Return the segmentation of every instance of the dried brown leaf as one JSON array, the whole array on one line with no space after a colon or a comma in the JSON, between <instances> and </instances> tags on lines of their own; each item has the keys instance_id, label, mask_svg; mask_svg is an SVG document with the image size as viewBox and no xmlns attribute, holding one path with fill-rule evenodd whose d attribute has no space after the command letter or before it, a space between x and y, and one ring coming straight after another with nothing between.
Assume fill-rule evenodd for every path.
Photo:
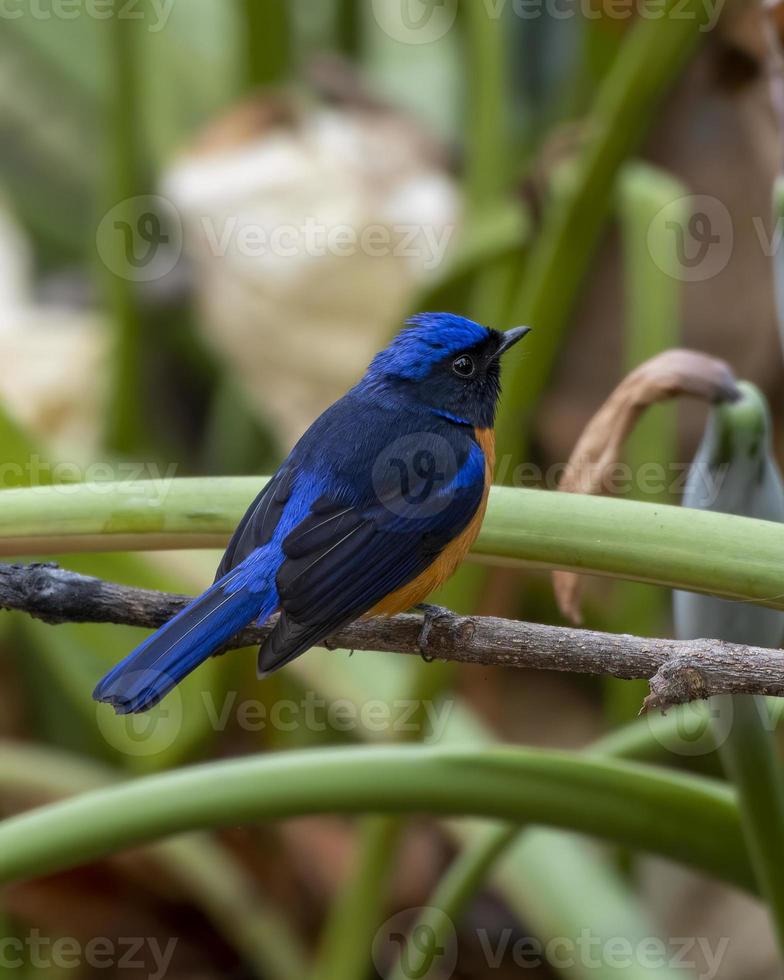
<instances>
[{"instance_id":1,"label":"dried brown leaf","mask_svg":"<svg viewBox=\"0 0 784 980\"><path fill-rule=\"evenodd\" d=\"M710 403L738 398L738 391L732 369L723 361L699 352L683 349L672 349L658 355L639 366L623 379L586 426L572 453L559 486L559 491L589 494L610 493L607 476L620 460L624 443L642 414L651 405L682 396L693 397ZM580 576L574 572L557 571L553 573L554 589L559 608L565 617L576 624L581 623L580 594Z\"/></svg>"}]
</instances>

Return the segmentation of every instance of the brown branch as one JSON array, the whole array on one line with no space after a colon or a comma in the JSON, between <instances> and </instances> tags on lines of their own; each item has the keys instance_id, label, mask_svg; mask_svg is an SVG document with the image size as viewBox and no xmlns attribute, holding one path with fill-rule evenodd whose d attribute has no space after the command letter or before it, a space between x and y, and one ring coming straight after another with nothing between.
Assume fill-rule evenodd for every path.
<instances>
[{"instance_id":1,"label":"brown branch","mask_svg":"<svg viewBox=\"0 0 784 980\"><path fill-rule=\"evenodd\" d=\"M778 651L730 644L716 640L674 641L551 626L487 617L463 616L447 613L435 616L425 632L421 617L409 614L356 621L330 638L328 647L427 655L436 659L466 663L609 675L624 679L648 678L651 689L642 710L660 709L721 693L784 696L784 659ZM187 597L119 585L64 570L53 564L0 565L0 609L22 611L49 623L79 622L111 623L155 628L166 622L189 601ZM246 630L232 641L229 648L257 645L269 634L272 624Z\"/></svg>"}]
</instances>

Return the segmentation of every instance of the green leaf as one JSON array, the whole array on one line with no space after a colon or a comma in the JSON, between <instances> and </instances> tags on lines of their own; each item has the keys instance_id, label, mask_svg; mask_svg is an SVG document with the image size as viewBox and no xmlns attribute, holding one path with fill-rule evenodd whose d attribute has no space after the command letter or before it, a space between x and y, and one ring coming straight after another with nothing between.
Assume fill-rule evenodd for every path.
<instances>
[{"instance_id":1,"label":"green leaf","mask_svg":"<svg viewBox=\"0 0 784 980\"><path fill-rule=\"evenodd\" d=\"M784 955L784 775L776 750L765 699L752 697L724 697L713 700L723 736L719 750L725 769L738 790L744 832L761 891L768 901L780 948ZM772 452L770 412L763 395L753 385L742 383L740 401L715 407L691 468L684 498L684 506L784 522L784 485ZM711 636L736 643L777 648L784 637L784 612L750 606L741 607L713 597L677 592L674 598L677 635L683 639Z\"/></svg>"},{"instance_id":2,"label":"green leaf","mask_svg":"<svg viewBox=\"0 0 784 980\"><path fill-rule=\"evenodd\" d=\"M653 767L542 750L495 748L474 750L413 747L371 748L282 753L195 766L92 792L0 823L0 882L52 873L123 849L180 832L319 813L436 813L532 822L575 830L687 863L740 887L754 888L743 841L734 793L717 780L676 774Z\"/></svg>"}]
</instances>

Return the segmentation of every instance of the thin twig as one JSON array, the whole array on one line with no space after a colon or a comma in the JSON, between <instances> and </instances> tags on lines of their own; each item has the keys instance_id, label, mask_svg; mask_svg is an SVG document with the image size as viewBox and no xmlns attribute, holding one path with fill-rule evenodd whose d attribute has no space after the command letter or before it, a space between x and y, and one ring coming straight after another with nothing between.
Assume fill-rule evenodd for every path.
<instances>
[{"instance_id":1,"label":"thin twig","mask_svg":"<svg viewBox=\"0 0 784 980\"><path fill-rule=\"evenodd\" d=\"M544 625L488 617L462 616L447 613L433 617L424 636L421 617L412 614L358 620L328 639L326 647L428 655L435 659L475 664L609 675L624 679L648 678L651 690L641 710L660 709L722 693L784 696L784 658L776 651L706 639L683 642ZM155 628L166 622L189 601L188 597L120 585L64 570L54 564L0 565L0 609L22 611L51 624L70 622L110 623ZM259 645L274 627L274 622L244 630L226 648Z\"/></svg>"}]
</instances>

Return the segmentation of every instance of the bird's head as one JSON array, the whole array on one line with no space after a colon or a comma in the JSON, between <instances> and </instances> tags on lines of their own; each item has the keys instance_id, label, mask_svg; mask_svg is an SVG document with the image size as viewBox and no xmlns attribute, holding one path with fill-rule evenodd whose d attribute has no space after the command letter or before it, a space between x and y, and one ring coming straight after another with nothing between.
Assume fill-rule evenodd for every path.
<instances>
[{"instance_id":1,"label":"bird's head","mask_svg":"<svg viewBox=\"0 0 784 980\"><path fill-rule=\"evenodd\" d=\"M469 319L448 313L422 313L413 317L387 348L374 357L363 384L401 389L424 407L453 420L483 428L493 426L500 389L500 357L528 333L530 328L519 327L503 332L485 327Z\"/></svg>"}]
</instances>

